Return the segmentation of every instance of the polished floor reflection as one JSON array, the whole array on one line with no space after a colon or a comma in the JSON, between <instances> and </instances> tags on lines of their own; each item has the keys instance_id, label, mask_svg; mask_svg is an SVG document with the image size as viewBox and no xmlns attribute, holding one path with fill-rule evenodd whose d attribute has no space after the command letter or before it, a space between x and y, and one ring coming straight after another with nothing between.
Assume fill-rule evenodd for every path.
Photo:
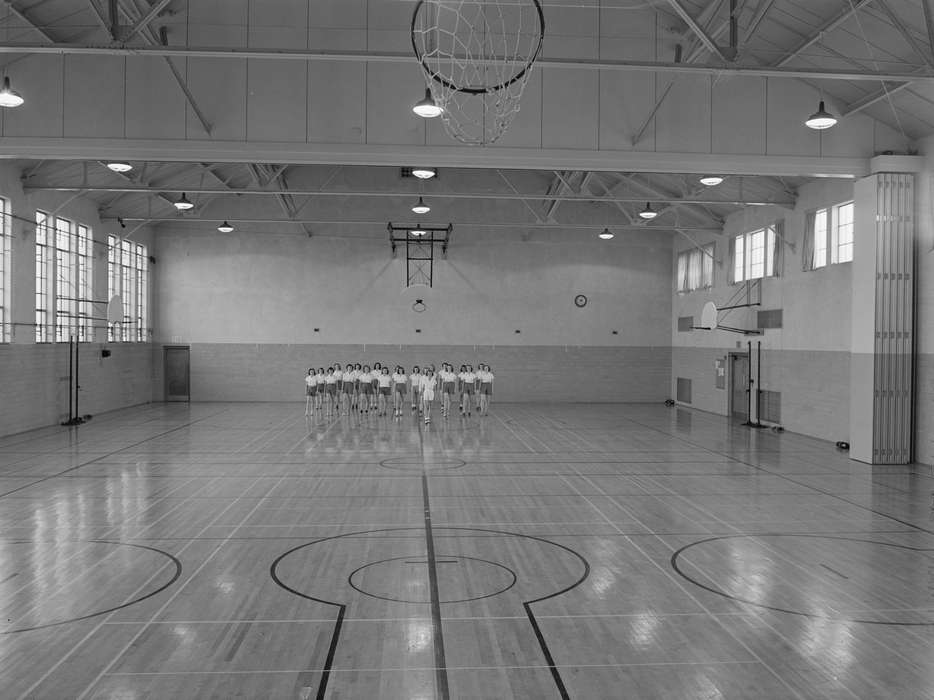
<instances>
[{"instance_id":1,"label":"polished floor reflection","mask_svg":"<svg viewBox=\"0 0 934 700\"><path fill-rule=\"evenodd\" d=\"M753 432L708 414L653 405L496 405L490 416L422 422L413 417L304 418L303 406L282 404L169 404L102 415L78 429L53 428L0 439L0 691L1 698L319 698L364 700L702 698L934 698L934 478L927 467L873 468L850 461L830 444L786 433Z\"/></svg>"}]
</instances>

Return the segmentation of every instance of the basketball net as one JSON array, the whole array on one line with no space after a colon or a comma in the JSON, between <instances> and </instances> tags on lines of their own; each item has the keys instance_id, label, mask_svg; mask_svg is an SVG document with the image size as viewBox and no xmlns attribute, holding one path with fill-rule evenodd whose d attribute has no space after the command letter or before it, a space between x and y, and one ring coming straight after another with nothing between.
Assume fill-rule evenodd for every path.
<instances>
[{"instance_id":1,"label":"basketball net","mask_svg":"<svg viewBox=\"0 0 934 700\"><path fill-rule=\"evenodd\" d=\"M436 104L443 110L441 116L446 132L453 138L464 143L479 145L493 143L503 135L520 109L521 97L528 82L533 64L541 52L545 26L543 11L539 0L419 0L413 12L411 34L413 49L425 75L427 85Z\"/></svg>"}]
</instances>

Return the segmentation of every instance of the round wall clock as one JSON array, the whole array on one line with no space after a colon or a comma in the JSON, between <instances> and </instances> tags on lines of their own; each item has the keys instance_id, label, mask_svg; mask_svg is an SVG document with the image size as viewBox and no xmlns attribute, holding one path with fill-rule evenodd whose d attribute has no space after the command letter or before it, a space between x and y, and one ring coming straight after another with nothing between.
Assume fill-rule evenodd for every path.
<instances>
[{"instance_id":1,"label":"round wall clock","mask_svg":"<svg viewBox=\"0 0 934 700\"><path fill-rule=\"evenodd\" d=\"M581 308L585 307L588 302L588 298L583 294L579 294L574 298L574 302L577 307Z\"/></svg>"}]
</instances>

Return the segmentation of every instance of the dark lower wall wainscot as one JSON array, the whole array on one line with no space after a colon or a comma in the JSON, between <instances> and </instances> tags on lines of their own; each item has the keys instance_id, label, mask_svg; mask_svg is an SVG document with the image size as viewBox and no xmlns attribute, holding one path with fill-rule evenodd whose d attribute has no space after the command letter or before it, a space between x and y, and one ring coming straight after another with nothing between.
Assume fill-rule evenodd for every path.
<instances>
[{"instance_id":1,"label":"dark lower wall wainscot","mask_svg":"<svg viewBox=\"0 0 934 700\"><path fill-rule=\"evenodd\" d=\"M625 347L499 346L234 344L194 343L191 347L191 400L196 401L299 401L304 395L303 377L308 368L351 362L371 365L378 361L391 367L401 363L408 372L413 365L439 365L446 361L456 365L483 362L491 366L496 377L494 391L496 400L512 402L535 401L573 402L653 402L666 400L671 370L671 350L667 347ZM160 398L162 365L161 348L154 348L157 380L156 399Z\"/></svg>"}]
</instances>

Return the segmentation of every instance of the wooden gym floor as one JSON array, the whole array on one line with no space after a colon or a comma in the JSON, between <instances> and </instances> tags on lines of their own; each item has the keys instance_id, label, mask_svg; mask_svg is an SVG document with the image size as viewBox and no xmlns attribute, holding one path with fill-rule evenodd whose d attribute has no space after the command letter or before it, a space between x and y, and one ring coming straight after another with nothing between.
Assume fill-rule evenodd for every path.
<instances>
[{"instance_id":1,"label":"wooden gym floor","mask_svg":"<svg viewBox=\"0 0 934 700\"><path fill-rule=\"evenodd\" d=\"M171 404L137 408L98 417L78 430L51 428L0 440L0 696L6 698L279 698L427 699L663 698L934 698L934 481L926 468L873 468L851 462L827 443L790 434L751 432L720 417L657 405L496 405L489 417L421 423L410 416L307 422L299 404Z\"/></svg>"}]
</instances>

